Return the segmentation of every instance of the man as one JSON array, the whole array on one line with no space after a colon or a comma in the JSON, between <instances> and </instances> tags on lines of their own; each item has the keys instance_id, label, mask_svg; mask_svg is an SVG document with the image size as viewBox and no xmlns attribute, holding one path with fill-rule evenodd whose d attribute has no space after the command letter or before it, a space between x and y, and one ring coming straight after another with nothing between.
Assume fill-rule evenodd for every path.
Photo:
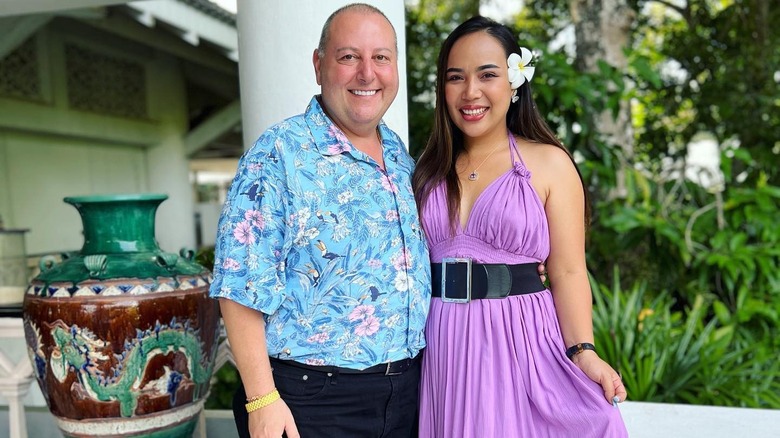
<instances>
[{"instance_id":1,"label":"man","mask_svg":"<svg viewBox=\"0 0 780 438\"><path fill-rule=\"evenodd\" d=\"M321 95L314 97L305 112L269 128L242 157L220 220L211 297L219 298L228 336L243 384L233 401L236 424L242 437L367 437L409 437L415 433L421 349L430 293L429 259L409 181L414 164L400 138L381 121L398 92L397 42L394 28L382 11L365 4L351 4L336 11L326 21L313 61Z\"/></svg>"}]
</instances>

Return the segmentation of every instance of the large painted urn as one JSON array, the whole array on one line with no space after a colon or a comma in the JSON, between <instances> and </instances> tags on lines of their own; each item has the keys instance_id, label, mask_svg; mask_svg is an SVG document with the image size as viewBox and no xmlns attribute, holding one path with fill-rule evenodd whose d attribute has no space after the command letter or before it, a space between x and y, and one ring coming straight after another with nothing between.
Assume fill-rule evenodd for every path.
<instances>
[{"instance_id":1,"label":"large painted urn","mask_svg":"<svg viewBox=\"0 0 780 438\"><path fill-rule=\"evenodd\" d=\"M25 335L36 378L61 431L67 437L190 437L193 432L208 393L217 348L219 305L206 294L212 275L206 268L194 262L192 250L176 254L161 251L155 238L154 225L157 208L167 195L143 194L134 195L70 197L64 199L80 212L84 230L84 244L81 252L65 257L60 263L42 259L42 272L33 279L26 292L23 305Z\"/></svg>"}]
</instances>

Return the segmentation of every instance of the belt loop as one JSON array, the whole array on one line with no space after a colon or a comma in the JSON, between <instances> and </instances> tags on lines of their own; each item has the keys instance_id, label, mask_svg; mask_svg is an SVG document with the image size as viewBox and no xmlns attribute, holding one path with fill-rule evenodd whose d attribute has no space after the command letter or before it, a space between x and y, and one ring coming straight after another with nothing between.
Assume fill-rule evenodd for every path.
<instances>
[{"instance_id":1,"label":"belt loop","mask_svg":"<svg viewBox=\"0 0 780 438\"><path fill-rule=\"evenodd\" d=\"M386 370L385 372L385 376L389 376L390 375L391 367L392 362L388 361L387 364Z\"/></svg>"}]
</instances>

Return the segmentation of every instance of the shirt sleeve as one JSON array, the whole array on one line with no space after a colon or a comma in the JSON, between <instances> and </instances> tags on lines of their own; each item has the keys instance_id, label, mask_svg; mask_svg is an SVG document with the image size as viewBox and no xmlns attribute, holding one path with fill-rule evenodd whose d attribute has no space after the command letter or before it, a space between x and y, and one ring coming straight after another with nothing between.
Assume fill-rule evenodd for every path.
<instances>
[{"instance_id":1,"label":"shirt sleeve","mask_svg":"<svg viewBox=\"0 0 780 438\"><path fill-rule=\"evenodd\" d=\"M210 288L210 297L215 298L224 298L267 314L272 314L278 309L285 297L285 271L287 224L286 177L282 155L277 146L282 141L271 131L267 131L240 160L235 177L229 190L218 224L213 272L214 278Z\"/></svg>"}]
</instances>

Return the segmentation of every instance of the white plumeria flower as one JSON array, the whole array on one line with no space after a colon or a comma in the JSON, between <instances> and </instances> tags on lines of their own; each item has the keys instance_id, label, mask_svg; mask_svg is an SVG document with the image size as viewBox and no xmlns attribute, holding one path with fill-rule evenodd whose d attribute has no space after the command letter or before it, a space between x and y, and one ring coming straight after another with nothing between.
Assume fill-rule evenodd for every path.
<instances>
[{"instance_id":1,"label":"white plumeria flower","mask_svg":"<svg viewBox=\"0 0 780 438\"><path fill-rule=\"evenodd\" d=\"M526 48L520 47L521 52L519 56L517 53L510 54L507 61L508 63L508 78L511 84L511 89L517 89L524 83L531 80L534 74L535 68L528 66L533 57L532 52Z\"/></svg>"}]
</instances>

